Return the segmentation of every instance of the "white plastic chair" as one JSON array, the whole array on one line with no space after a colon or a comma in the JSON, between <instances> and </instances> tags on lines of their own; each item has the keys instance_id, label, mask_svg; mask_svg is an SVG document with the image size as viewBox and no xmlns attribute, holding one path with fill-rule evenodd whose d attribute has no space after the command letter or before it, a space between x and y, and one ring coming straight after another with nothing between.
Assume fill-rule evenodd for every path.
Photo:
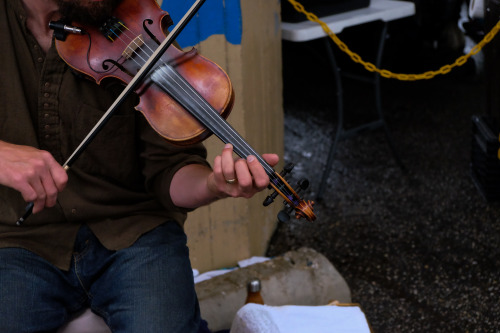
<instances>
[{"instance_id":1,"label":"white plastic chair","mask_svg":"<svg viewBox=\"0 0 500 333\"><path fill-rule=\"evenodd\" d=\"M111 333L111 331L102 318L93 313L90 309L86 309L81 312L76 314L71 320L58 330L57 333Z\"/></svg>"}]
</instances>

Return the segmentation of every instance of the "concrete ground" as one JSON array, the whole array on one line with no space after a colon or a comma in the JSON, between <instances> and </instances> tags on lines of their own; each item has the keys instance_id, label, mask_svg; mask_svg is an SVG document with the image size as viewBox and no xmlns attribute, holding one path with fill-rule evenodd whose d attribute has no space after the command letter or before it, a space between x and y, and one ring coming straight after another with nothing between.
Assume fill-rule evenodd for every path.
<instances>
[{"instance_id":1,"label":"concrete ground","mask_svg":"<svg viewBox=\"0 0 500 333\"><path fill-rule=\"evenodd\" d=\"M378 130L341 142L328 180L323 202L316 204L317 221L313 223L293 220L279 225L269 247L268 256L305 246L312 248L326 256L338 270L350 287L353 301L361 304L375 332L500 332L499 278L500 264L500 203L486 201L472 182L470 172L472 129L471 116L485 113L485 80L479 69L480 58L447 75L423 82L401 82L383 79L383 106L397 148L407 169L404 173L394 161L382 131ZM321 44L284 45L286 161L296 163L294 178L308 177L312 184L308 197L314 197L336 126L334 86L322 55ZM410 41L398 38L389 39L385 67L403 72L418 72L438 68L454 58L456 54L442 54L437 50L421 48L404 49ZM352 125L369 118L373 108L373 94L370 86L351 82L345 85L347 121ZM344 65L353 66L344 58Z\"/></svg>"}]
</instances>

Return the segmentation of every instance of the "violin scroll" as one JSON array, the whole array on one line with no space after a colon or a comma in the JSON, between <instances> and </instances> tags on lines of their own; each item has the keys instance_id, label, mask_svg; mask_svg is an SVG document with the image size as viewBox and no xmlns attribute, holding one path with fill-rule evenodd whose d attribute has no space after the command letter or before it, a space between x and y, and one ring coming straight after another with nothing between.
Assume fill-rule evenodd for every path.
<instances>
[{"instance_id":1,"label":"violin scroll","mask_svg":"<svg viewBox=\"0 0 500 333\"><path fill-rule=\"evenodd\" d=\"M297 219L304 218L309 221L314 221L316 217L313 211L314 202L310 200L306 201L300 198L298 194L309 187L309 181L306 179L301 179L297 184L299 189L296 191L289 185L285 179L285 176L291 172L294 166L292 163L286 165L281 173L275 173L274 176L270 176L270 187L274 188L274 192L267 196L263 203L264 207L270 205L279 194L284 198L285 209L279 212L278 217L280 221L285 222L289 220L289 214L295 209L295 216Z\"/></svg>"}]
</instances>

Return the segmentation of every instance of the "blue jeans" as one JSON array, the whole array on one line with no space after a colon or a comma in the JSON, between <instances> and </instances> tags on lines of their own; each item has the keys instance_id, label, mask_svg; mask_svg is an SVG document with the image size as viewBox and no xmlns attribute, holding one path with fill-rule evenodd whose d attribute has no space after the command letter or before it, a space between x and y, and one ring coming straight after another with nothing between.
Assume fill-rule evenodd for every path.
<instances>
[{"instance_id":1,"label":"blue jeans","mask_svg":"<svg viewBox=\"0 0 500 333\"><path fill-rule=\"evenodd\" d=\"M67 321L71 314L85 307L89 307L104 319L113 332L148 333L160 332L179 333L197 332L200 321L200 314L186 242L186 236L180 226L173 222L169 222L144 235L131 247L117 251L110 251L103 247L87 226L82 226L78 234L70 270L62 271L38 256L24 249L14 248L0 249L0 331L4 333L45 332L54 332Z\"/></svg>"}]
</instances>

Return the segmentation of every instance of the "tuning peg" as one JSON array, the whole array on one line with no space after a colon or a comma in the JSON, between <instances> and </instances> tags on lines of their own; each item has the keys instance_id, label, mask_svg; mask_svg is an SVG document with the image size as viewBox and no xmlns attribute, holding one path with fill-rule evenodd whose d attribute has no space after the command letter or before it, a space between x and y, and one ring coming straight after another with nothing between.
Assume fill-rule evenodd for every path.
<instances>
[{"instance_id":1,"label":"tuning peg","mask_svg":"<svg viewBox=\"0 0 500 333\"><path fill-rule=\"evenodd\" d=\"M284 167L282 171L279 173L281 177L285 178L286 175L290 173L293 169L294 168L294 164L292 163L287 163ZM270 185L267 187L270 189L273 187Z\"/></svg>"},{"instance_id":2,"label":"tuning peg","mask_svg":"<svg viewBox=\"0 0 500 333\"><path fill-rule=\"evenodd\" d=\"M292 163L287 163L284 167L281 173L279 174L282 176L284 176L292 171L294 167L294 164Z\"/></svg>"},{"instance_id":3,"label":"tuning peg","mask_svg":"<svg viewBox=\"0 0 500 333\"><path fill-rule=\"evenodd\" d=\"M304 178L297 182L298 187L296 192L300 192L308 188L310 183L309 183L308 179ZM279 195L276 191L272 191L274 192L267 196L263 203L263 206L267 206L274 202L275 198ZM290 173L293 169L294 168L294 164L289 162L279 174L283 177ZM267 187L272 188L270 185ZM286 203L285 201L285 204L287 207Z\"/></svg>"},{"instance_id":4,"label":"tuning peg","mask_svg":"<svg viewBox=\"0 0 500 333\"><path fill-rule=\"evenodd\" d=\"M310 184L308 179L302 178L304 179L299 180L297 184L300 190L304 190L308 188Z\"/></svg>"},{"instance_id":5,"label":"tuning peg","mask_svg":"<svg viewBox=\"0 0 500 333\"><path fill-rule=\"evenodd\" d=\"M281 210L278 214L277 217L279 221L285 223L283 222L288 222L290 219L290 213L285 210Z\"/></svg>"},{"instance_id":6,"label":"tuning peg","mask_svg":"<svg viewBox=\"0 0 500 333\"><path fill-rule=\"evenodd\" d=\"M278 213L278 219L284 223L290 219L290 213L295 209L295 216L297 219L304 218L310 221L314 221L316 218L312 208L314 202L309 201L305 201L298 196L298 193L308 188L309 186L309 181L305 178L300 180L298 183L297 189L294 189L288 184L285 176L291 172L294 167L293 163L288 163L280 173L274 172L274 174L270 176L270 188L274 189L273 193L267 196L263 203L264 206L267 206L274 202L277 195L281 195L284 200L284 209Z\"/></svg>"},{"instance_id":7,"label":"tuning peg","mask_svg":"<svg viewBox=\"0 0 500 333\"><path fill-rule=\"evenodd\" d=\"M267 206L274 202L274 200L277 196L278 194L275 190L274 192L267 196L263 203L263 206ZM294 167L294 164L292 163L287 163L284 167L282 171L280 173L281 176L284 177L292 171ZM272 189L272 187L270 184L267 188Z\"/></svg>"},{"instance_id":8,"label":"tuning peg","mask_svg":"<svg viewBox=\"0 0 500 333\"><path fill-rule=\"evenodd\" d=\"M274 202L274 200L278 194L275 190L274 192L267 196L263 203L264 206L267 206Z\"/></svg>"}]
</instances>

